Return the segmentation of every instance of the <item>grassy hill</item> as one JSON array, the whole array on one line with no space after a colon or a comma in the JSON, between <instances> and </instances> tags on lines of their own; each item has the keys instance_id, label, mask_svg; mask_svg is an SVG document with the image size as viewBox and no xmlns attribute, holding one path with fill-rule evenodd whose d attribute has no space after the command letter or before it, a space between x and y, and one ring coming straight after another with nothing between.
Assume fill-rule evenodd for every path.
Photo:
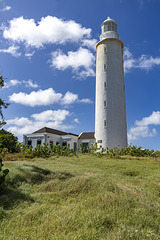
<instances>
[{"instance_id":1,"label":"grassy hill","mask_svg":"<svg viewBox=\"0 0 160 240\"><path fill-rule=\"evenodd\" d=\"M39 158L30 160L12 161L5 162L4 166L10 170L5 187L0 190L0 239L7 240L46 240L113 240L149 240L160 239L160 161L156 159L135 158L129 159L110 159L106 157L99 158L88 154L79 154L78 156L66 157L52 157L48 159Z\"/></svg>"}]
</instances>

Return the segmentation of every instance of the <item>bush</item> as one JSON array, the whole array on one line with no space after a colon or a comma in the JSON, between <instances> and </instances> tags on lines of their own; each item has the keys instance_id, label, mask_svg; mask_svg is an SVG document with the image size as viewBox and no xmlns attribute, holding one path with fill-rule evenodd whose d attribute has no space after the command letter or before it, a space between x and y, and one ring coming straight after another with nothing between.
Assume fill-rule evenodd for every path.
<instances>
[{"instance_id":1,"label":"bush","mask_svg":"<svg viewBox=\"0 0 160 240\"><path fill-rule=\"evenodd\" d=\"M113 158L114 158L127 155L135 157L156 157L160 156L160 151L156 151L147 149L143 149L140 147L130 145L125 148L114 147L114 148L109 149L108 147L104 148L101 147L103 146L97 147L97 143L93 143L85 149L82 145L81 143L80 145L80 149L78 149L82 154L84 153L93 154L97 156L98 157L107 156ZM63 156L76 155L77 153L72 149L70 149L69 145L62 148L61 148L59 144L57 145L50 144L50 145L44 143L43 145L37 145L37 147L33 149L31 148L33 147L26 145L21 144L23 143L17 143L16 146L16 152L20 152L24 154L23 157L31 158L38 157L42 157L59 156Z\"/></svg>"},{"instance_id":2,"label":"bush","mask_svg":"<svg viewBox=\"0 0 160 240\"><path fill-rule=\"evenodd\" d=\"M3 165L2 160L2 158L0 158L0 186L5 180L6 175L10 172L9 171L8 169L2 170Z\"/></svg>"},{"instance_id":3,"label":"bush","mask_svg":"<svg viewBox=\"0 0 160 240\"><path fill-rule=\"evenodd\" d=\"M2 152L4 148L8 149L8 152L13 153L17 151L16 145L17 147L18 138L11 133L3 129L1 130L0 131L0 152Z\"/></svg>"}]
</instances>

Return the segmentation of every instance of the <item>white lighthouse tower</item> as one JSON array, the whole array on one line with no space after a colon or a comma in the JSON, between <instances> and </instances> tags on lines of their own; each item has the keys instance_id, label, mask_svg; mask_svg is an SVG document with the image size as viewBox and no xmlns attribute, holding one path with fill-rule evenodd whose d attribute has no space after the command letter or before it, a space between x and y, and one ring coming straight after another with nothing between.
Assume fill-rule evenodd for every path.
<instances>
[{"instance_id":1,"label":"white lighthouse tower","mask_svg":"<svg viewBox=\"0 0 160 240\"><path fill-rule=\"evenodd\" d=\"M111 148L119 146L121 148L127 146L127 136L126 117L125 94L124 78L123 57L123 44L121 40L119 40L119 35L117 32L117 23L109 17L101 25L102 34L100 36L100 40L96 46L97 50L96 75L96 101L95 124L95 136L98 146L102 146L104 148L108 147Z\"/></svg>"}]
</instances>

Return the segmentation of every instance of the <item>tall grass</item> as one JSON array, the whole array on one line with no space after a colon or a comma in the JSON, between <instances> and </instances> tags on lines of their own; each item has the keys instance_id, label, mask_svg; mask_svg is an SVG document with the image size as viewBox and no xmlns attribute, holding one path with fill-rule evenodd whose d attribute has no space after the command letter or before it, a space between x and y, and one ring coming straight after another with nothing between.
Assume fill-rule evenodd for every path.
<instances>
[{"instance_id":1,"label":"tall grass","mask_svg":"<svg viewBox=\"0 0 160 240\"><path fill-rule=\"evenodd\" d=\"M21 161L9 161L5 162L5 167L10 169L9 175L7 175L5 185L0 192L0 239L12 240L21 239L35 240L39 239L72 240L99 240L143 240L160 239L160 173L160 161L157 159L124 159L110 158L103 156L98 159L96 155L88 154L77 154L77 156L56 156L46 159L40 158Z\"/></svg>"}]
</instances>

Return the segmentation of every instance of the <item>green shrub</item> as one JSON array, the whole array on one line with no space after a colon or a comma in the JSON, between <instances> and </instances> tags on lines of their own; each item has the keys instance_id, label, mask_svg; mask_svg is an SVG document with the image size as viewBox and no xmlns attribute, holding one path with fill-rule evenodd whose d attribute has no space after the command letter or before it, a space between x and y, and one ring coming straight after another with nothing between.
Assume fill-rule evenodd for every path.
<instances>
[{"instance_id":1,"label":"green shrub","mask_svg":"<svg viewBox=\"0 0 160 240\"><path fill-rule=\"evenodd\" d=\"M8 150L8 152L12 153L16 152L16 147L18 140L18 138L11 133L3 129L1 129L0 132L0 152L2 152L4 148L7 148Z\"/></svg>"},{"instance_id":2,"label":"green shrub","mask_svg":"<svg viewBox=\"0 0 160 240\"><path fill-rule=\"evenodd\" d=\"M0 158L0 186L5 180L6 175L10 172L9 171L8 169L2 170L3 165L2 160L2 158Z\"/></svg>"}]
</instances>

